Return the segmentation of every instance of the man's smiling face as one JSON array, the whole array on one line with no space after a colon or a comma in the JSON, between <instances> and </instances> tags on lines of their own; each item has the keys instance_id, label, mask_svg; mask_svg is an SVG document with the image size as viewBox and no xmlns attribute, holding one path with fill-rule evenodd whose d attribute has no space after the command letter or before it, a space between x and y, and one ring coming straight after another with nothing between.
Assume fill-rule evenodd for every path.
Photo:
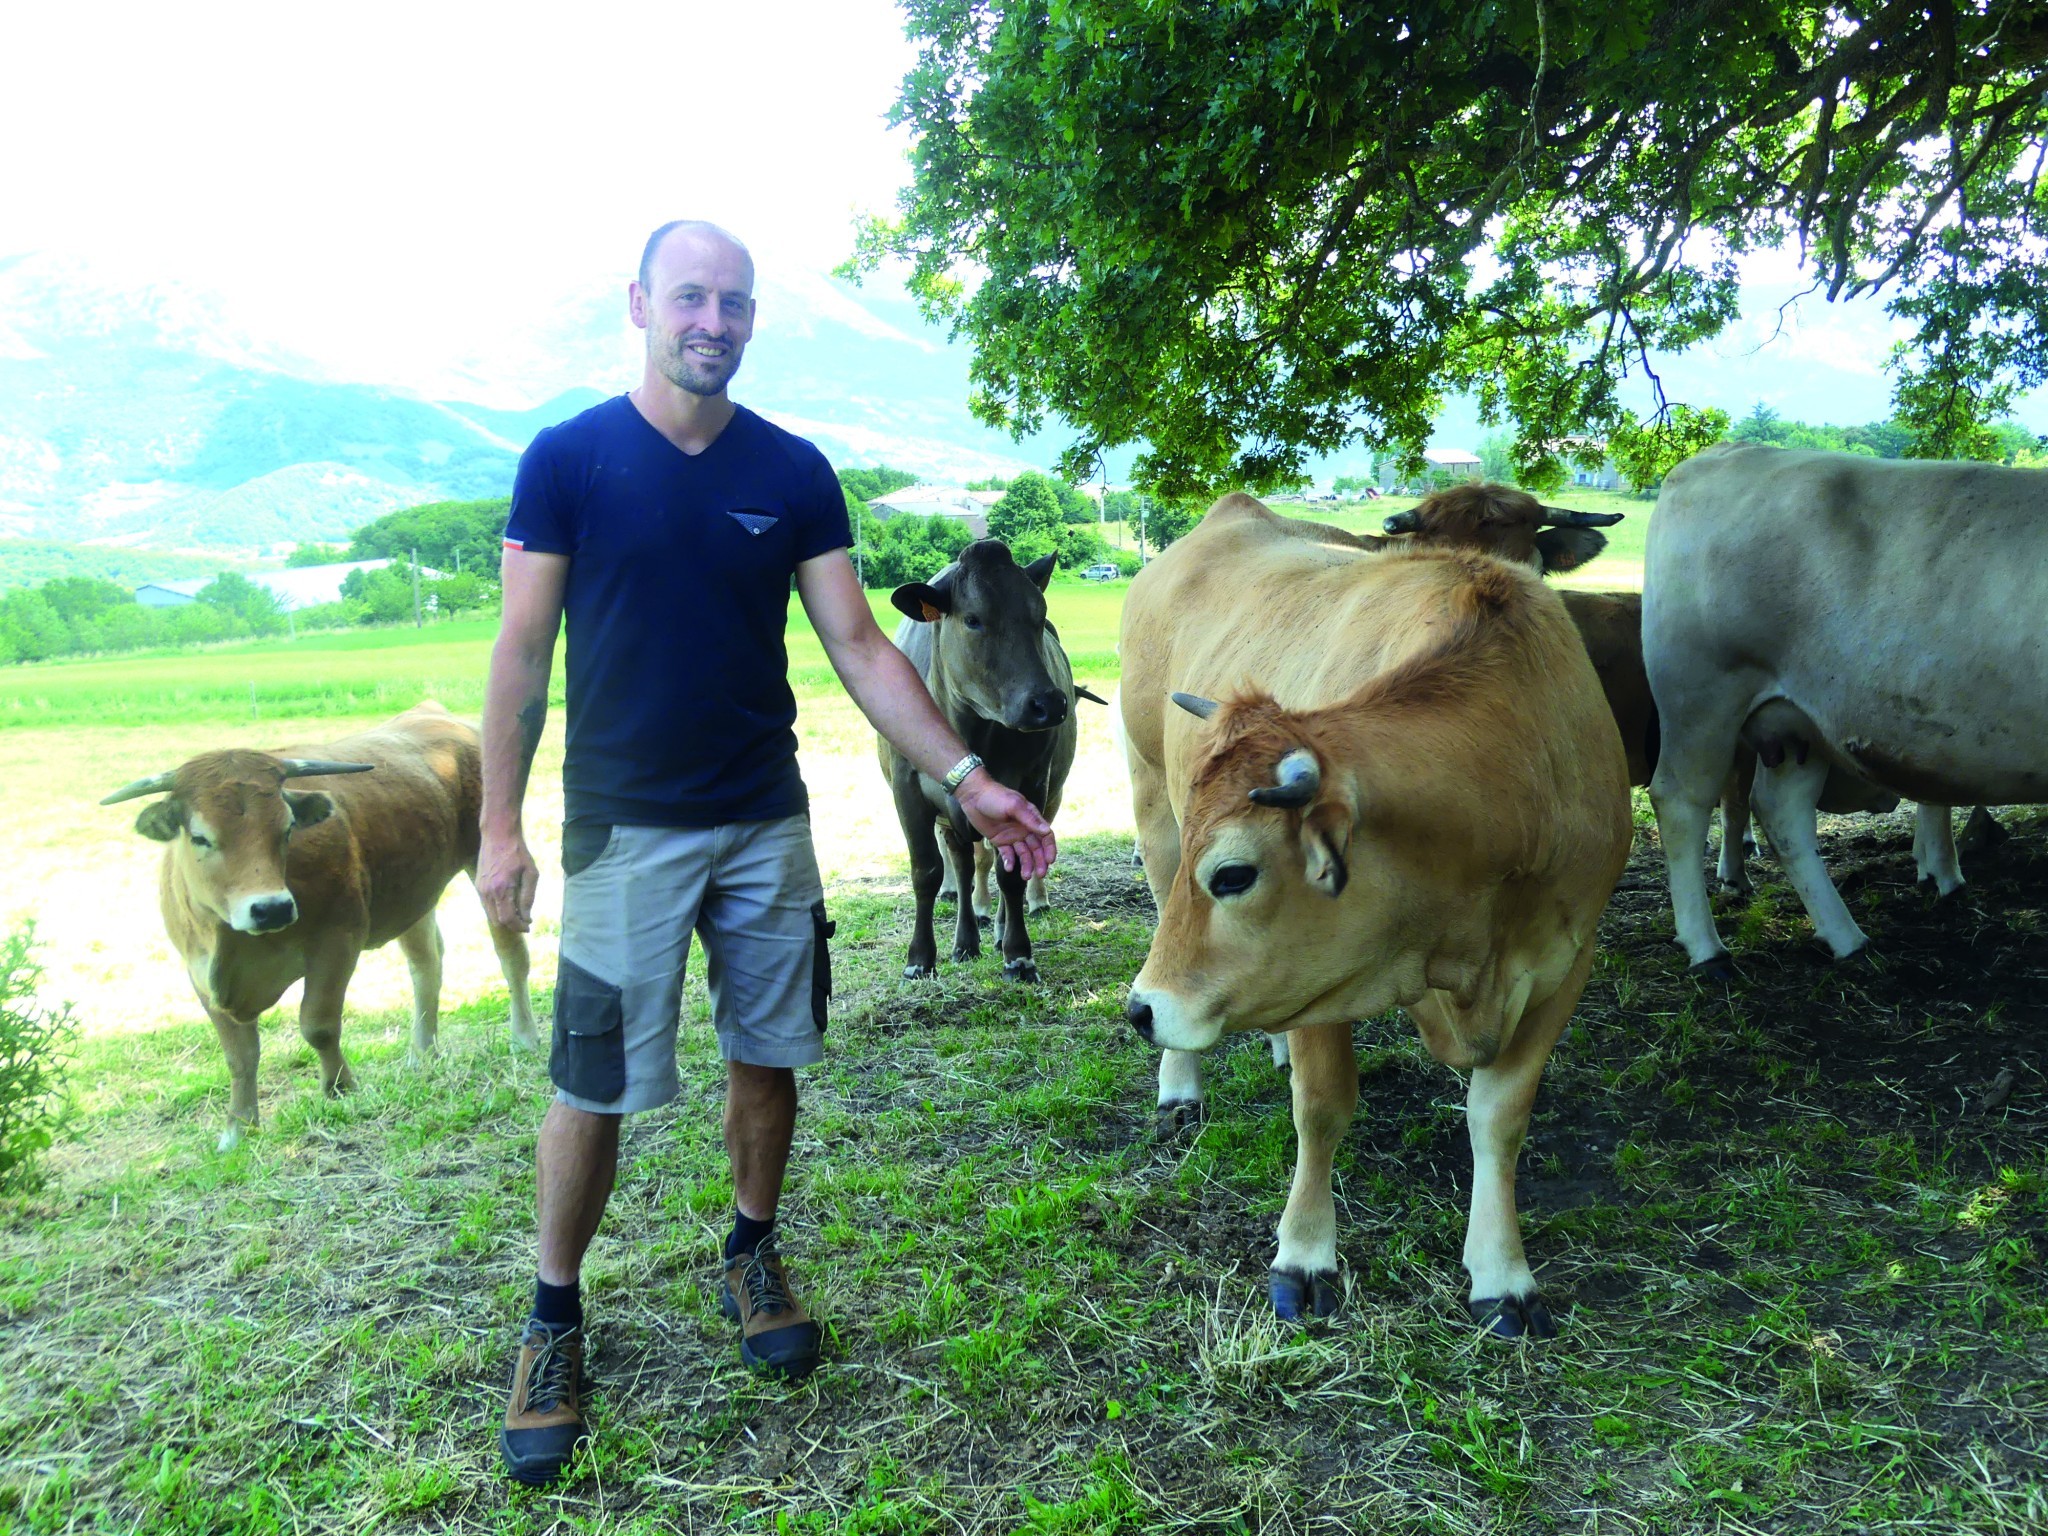
<instances>
[{"instance_id":1,"label":"man's smiling face","mask_svg":"<svg viewBox=\"0 0 2048 1536\"><path fill-rule=\"evenodd\" d=\"M752 329L755 311L752 262L745 249L717 232L683 227L665 236L650 262L645 284L636 281L629 292L633 322L647 331L649 354L664 377L680 389L699 396L721 396L736 372Z\"/></svg>"}]
</instances>

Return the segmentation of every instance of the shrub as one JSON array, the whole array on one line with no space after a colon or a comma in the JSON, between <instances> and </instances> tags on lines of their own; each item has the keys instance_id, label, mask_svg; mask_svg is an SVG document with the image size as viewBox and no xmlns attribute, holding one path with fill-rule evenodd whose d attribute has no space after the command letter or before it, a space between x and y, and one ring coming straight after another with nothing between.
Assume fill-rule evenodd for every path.
<instances>
[{"instance_id":1,"label":"shrub","mask_svg":"<svg viewBox=\"0 0 2048 1536\"><path fill-rule=\"evenodd\" d=\"M67 1108L63 1088L64 1058L76 1034L76 1017L70 1003L52 1007L39 1001L36 994L44 972L31 957L34 927L30 922L0 942L0 1187L21 1187L36 1183L39 1156L50 1144Z\"/></svg>"}]
</instances>

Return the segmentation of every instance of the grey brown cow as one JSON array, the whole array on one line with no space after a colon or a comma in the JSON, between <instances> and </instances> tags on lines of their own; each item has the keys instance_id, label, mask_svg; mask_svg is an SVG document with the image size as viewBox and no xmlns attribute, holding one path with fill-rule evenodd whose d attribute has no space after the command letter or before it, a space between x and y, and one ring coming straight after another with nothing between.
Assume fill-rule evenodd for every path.
<instances>
[{"instance_id":1,"label":"grey brown cow","mask_svg":"<svg viewBox=\"0 0 2048 1536\"><path fill-rule=\"evenodd\" d=\"M893 639L919 670L947 721L998 782L1024 793L1050 822L1056 814L1076 749L1075 688L1067 659L1046 616L1044 593L1056 560L1050 555L1021 567L998 539L973 542L931 582L905 584L891 595L904 617ZM904 974L910 978L932 975L938 963L932 914L944 880L940 842L959 897L953 958L958 962L979 956L980 937L970 896L979 837L943 785L923 774L885 739L878 740L880 762L892 792L910 858L917 913ZM1037 980L1025 914L1044 905L1042 890L1028 892L1020 875L997 868L1001 900L998 933L1006 975L1021 981Z\"/></svg>"},{"instance_id":2,"label":"grey brown cow","mask_svg":"<svg viewBox=\"0 0 2048 1536\"><path fill-rule=\"evenodd\" d=\"M474 876L478 854L481 758L477 732L429 702L367 732L315 746L211 751L116 791L101 804L160 794L136 819L137 831L164 845L159 898L167 931L227 1054L231 1079L229 1122L218 1145L229 1151L257 1121L258 1020L294 982L304 981L298 1028L320 1058L322 1088L331 1095L353 1085L339 1042L345 993L361 952L397 939L410 969L413 989L412 1046L421 1055L435 1046L443 947L434 909L458 871ZM538 1040L527 989L528 953L523 935L491 924L491 935L510 994L510 1026L515 1044L532 1048Z\"/></svg>"}]
</instances>

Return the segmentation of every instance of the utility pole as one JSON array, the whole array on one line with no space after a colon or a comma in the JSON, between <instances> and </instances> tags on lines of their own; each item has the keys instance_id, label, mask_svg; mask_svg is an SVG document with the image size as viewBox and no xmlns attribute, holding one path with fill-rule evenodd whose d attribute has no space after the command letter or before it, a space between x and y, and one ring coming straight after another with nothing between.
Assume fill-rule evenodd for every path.
<instances>
[{"instance_id":1,"label":"utility pole","mask_svg":"<svg viewBox=\"0 0 2048 1536\"><path fill-rule=\"evenodd\" d=\"M411 557L411 574L412 594L416 628L423 627L421 604L418 561L416 547L410 551Z\"/></svg>"}]
</instances>

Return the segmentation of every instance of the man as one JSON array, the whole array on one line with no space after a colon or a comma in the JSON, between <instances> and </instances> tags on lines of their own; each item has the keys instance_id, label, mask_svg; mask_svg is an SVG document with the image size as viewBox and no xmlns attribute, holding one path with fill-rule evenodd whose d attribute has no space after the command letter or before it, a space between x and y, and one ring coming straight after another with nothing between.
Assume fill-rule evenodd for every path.
<instances>
[{"instance_id":1,"label":"man","mask_svg":"<svg viewBox=\"0 0 2048 1536\"><path fill-rule=\"evenodd\" d=\"M631 317L647 334L639 387L537 436L520 462L504 544L502 628L492 654L485 712L481 895L495 919L516 930L528 927L538 873L523 834L520 807L545 716L555 633L567 615L566 882L550 1073L558 1091L540 1131L537 1161L539 1260L534 1312L524 1329L500 1448L509 1473L528 1484L553 1480L582 1440L580 1265L614 1183L621 1116L665 1105L678 1091L675 1051L682 977L692 930L702 940L727 1084L723 1126L738 1207L725 1249L722 1308L739 1323L743 1360L793 1379L816 1365L820 1332L793 1293L772 1236L798 1105L793 1068L821 1060L829 933L797 764L784 634L790 577L839 677L871 722L925 771L949 779L968 818L1025 877L1043 873L1056 854L1051 828L1024 797L996 783L948 727L910 663L876 625L849 561L844 493L819 451L727 398L755 320L752 258L716 225L680 220L653 233L628 296Z\"/></svg>"}]
</instances>

